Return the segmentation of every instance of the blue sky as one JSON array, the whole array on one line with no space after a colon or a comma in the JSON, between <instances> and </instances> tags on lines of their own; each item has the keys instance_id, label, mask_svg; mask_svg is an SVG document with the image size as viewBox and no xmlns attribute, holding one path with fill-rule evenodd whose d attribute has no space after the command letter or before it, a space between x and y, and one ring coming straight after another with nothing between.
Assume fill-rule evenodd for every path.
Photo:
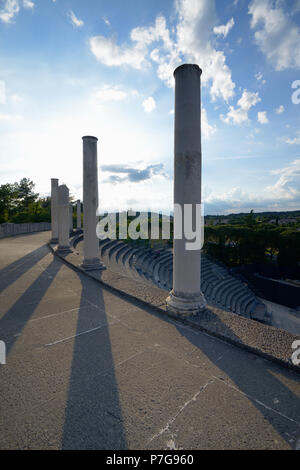
<instances>
[{"instance_id":1,"label":"blue sky","mask_svg":"<svg viewBox=\"0 0 300 470\"><path fill-rule=\"evenodd\" d=\"M49 194L51 176L68 185L75 198L82 198L82 135L98 136L99 192L101 208L111 210L129 208L171 211L173 190L173 121L174 91L173 70L182 63L197 63L202 69L202 120L203 196L206 214L271 210L299 210L300 204L300 0L215 0L130 0L124 1L84 0L0 0L0 184L16 181L25 176L36 181L36 190L43 195Z\"/></svg>"}]
</instances>

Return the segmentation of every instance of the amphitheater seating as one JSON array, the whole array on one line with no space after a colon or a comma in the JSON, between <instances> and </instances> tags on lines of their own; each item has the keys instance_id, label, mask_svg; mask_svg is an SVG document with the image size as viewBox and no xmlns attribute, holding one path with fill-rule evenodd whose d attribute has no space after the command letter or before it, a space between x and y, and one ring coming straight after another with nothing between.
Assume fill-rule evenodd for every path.
<instances>
[{"instance_id":1,"label":"amphitheater seating","mask_svg":"<svg viewBox=\"0 0 300 470\"><path fill-rule=\"evenodd\" d=\"M173 256L171 248L152 249L140 247L133 243L128 243L117 240L106 239L99 242L100 253L106 266L127 276L145 283L155 285L167 291L171 290L172 282ZM201 288L209 304L218 306L224 309L243 316L251 318L258 311L263 311L264 305L255 295L246 284L236 277L233 276L226 267L215 261L207 255L202 252L201 261Z\"/></svg>"}]
</instances>

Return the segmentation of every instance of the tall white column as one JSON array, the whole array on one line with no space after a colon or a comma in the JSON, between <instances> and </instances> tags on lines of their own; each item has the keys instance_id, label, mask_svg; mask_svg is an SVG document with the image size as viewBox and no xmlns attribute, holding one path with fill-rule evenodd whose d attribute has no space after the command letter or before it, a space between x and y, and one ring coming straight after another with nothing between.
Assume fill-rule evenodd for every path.
<instances>
[{"instance_id":1,"label":"tall white column","mask_svg":"<svg viewBox=\"0 0 300 470\"><path fill-rule=\"evenodd\" d=\"M73 209L72 204L69 204L69 221L70 225L69 228L70 232L73 232Z\"/></svg>"},{"instance_id":2,"label":"tall white column","mask_svg":"<svg viewBox=\"0 0 300 470\"><path fill-rule=\"evenodd\" d=\"M70 247L69 238L70 220L69 213L69 190L66 185L60 185L58 188L58 230L59 238L58 251L63 252L69 252L71 251Z\"/></svg>"},{"instance_id":3,"label":"tall white column","mask_svg":"<svg viewBox=\"0 0 300 470\"><path fill-rule=\"evenodd\" d=\"M193 213L193 226L195 230L196 214L196 205L201 203L201 110L200 77L202 72L198 65L190 64L180 65L174 72L175 82L175 106L174 149L174 203L180 205L182 213L182 222L178 213L174 209L174 226L181 226L182 232L182 239L174 239L173 270L173 288L167 300L167 307L171 312L188 316L193 315L204 309L206 303L201 290L201 249L191 250L187 249L186 243L192 241L186 239L183 225L185 210L185 204L189 204Z\"/></svg>"},{"instance_id":4,"label":"tall white column","mask_svg":"<svg viewBox=\"0 0 300 470\"><path fill-rule=\"evenodd\" d=\"M81 201L79 200L77 200L77 229L81 229Z\"/></svg>"},{"instance_id":5,"label":"tall white column","mask_svg":"<svg viewBox=\"0 0 300 470\"><path fill-rule=\"evenodd\" d=\"M57 199L58 195L57 196L58 184L58 179L54 178L51 178L51 223L52 235L51 242L53 243L57 243L58 241L58 203Z\"/></svg>"},{"instance_id":6,"label":"tall white column","mask_svg":"<svg viewBox=\"0 0 300 470\"><path fill-rule=\"evenodd\" d=\"M99 269L103 269L104 267L99 258L99 240L96 234L98 199L98 175L97 152L97 137L86 136L81 139L83 139L83 224L84 246L84 258L82 266L85 270Z\"/></svg>"}]
</instances>

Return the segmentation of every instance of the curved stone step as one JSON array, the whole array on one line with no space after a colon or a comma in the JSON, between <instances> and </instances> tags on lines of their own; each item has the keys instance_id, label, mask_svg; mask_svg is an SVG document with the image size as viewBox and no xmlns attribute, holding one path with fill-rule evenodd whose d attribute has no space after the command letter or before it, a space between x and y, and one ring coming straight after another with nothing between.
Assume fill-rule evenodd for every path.
<instances>
[{"instance_id":1,"label":"curved stone step","mask_svg":"<svg viewBox=\"0 0 300 470\"><path fill-rule=\"evenodd\" d=\"M128 251L125 252L121 257L121 261L125 266L128 258L131 254L134 249L133 247L129 245L128 247Z\"/></svg>"},{"instance_id":2,"label":"curved stone step","mask_svg":"<svg viewBox=\"0 0 300 470\"><path fill-rule=\"evenodd\" d=\"M234 285L233 287L226 292L226 296L221 299L222 304L226 306L232 310L234 313L235 311L236 310L232 308L232 304L234 296L241 290L241 286L239 285Z\"/></svg>"},{"instance_id":3,"label":"curved stone step","mask_svg":"<svg viewBox=\"0 0 300 470\"><path fill-rule=\"evenodd\" d=\"M123 241L116 241L118 242L114 245L110 247L109 246L108 253L109 260L111 260L114 253L119 249L123 247L124 243Z\"/></svg>"},{"instance_id":4,"label":"curved stone step","mask_svg":"<svg viewBox=\"0 0 300 470\"><path fill-rule=\"evenodd\" d=\"M235 280L232 278L231 278L224 281L221 288L217 292L215 296L216 301L219 303L224 296L224 295L228 290L231 286L236 285Z\"/></svg>"},{"instance_id":5,"label":"curved stone step","mask_svg":"<svg viewBox=\"0 0 300 470\"><path fill-rule=\"evenodd\" d=\"M240 305L240 300L246 297L247 296L247 292L246 289L243 288L233 297L232 302L232 308L236 313L240 314L239 303Z\"/></svg>"},{"instance_id":6,"label":"curved stone step","mask_svg":"<svg viewBox=\"0 0 300 470\"><path fill-rule=\"evenodd\" d=\"M118 247L118 248L114 253L114 254L113 258L116 263L120 262L119 261L120 257L124 251L128 249L128 244L123 242L123 246Z\"/></svg>"},{"instance_id":7,"label":"curved stone step","mask_svg":"<svg viewBox=\"0 0 300 470\"><path fill-rule=\"evenodd\" d=\"M246 316L247 316L246 312L246 308L245 308L249 301L251 301L252 298L253 300L253 294L249 291L248 291L244 298L241 299L238 306L239 310L241 315Z\"/></svg>"},{"instance_id":8,"label":"curved stone step","mask_svg":"<svg viewBox=\"0 0 300 470\"><path fill-rule=\"evenodd\" d=\"M106 243L107 244L101 246L101 256L105 256L106 253L108 249L109 249L117 243L119 243L119 241L117 240L110 240L110 242Z\"/></svg>"},{"instance_id":9,"label":"curved stone step","mask_svg":"<svg viewBox=\"0 0 300 470\"><path fill-rule=\"evenodd\" d=\"M229 280L221 280L220 282L216 284L216 285L213 289L211 293L211 298L214 299L216 298L217 294L221 292L224 286L226 289L226 286L229 282Z\"/></svg>"},{"instance_id":10,"label":"curved stone step","mask_svg":"<svg viewBox=\"0 0 300 470\"><path fill-rule=\"evenodd\" d=\"M208 281L208 286L206 290L206 296L209 298L211 298L211 293L214 287L215 287L215 283L218 281L215 280L213 281Z\"/></svg>"},{"instance_id":11,"label":"curved stone step","mask_svg":"<svg viewBox=\"0 0 300 470\"><path fill-rule=\"evenodd\" d=\"M217 302L221 303L223 305L228 306L227 302L226 304L227 296L232 290L237 288L237 286L240 290L241 285L239 282L232 278L233 279L228 280L224 286L223 284L222 290L221 288L219 292L217 292L216 298Z\"/></svg>"}]
</instances>

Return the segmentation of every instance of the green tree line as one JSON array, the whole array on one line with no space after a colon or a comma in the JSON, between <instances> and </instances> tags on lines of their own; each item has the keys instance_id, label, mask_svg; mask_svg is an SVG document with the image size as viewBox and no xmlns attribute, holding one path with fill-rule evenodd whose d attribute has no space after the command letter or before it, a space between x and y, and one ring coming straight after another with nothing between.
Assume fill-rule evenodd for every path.
<instances>
[{"instance_id":1,"label":"green tree line","mask_svg":"<svg viewBox=\"0 0 300 470\"><path fill-rule=\"evenodd\" d=\"M35 185L33 181L27 178L23 178L19 181L11 184L7 183L0 186L0 223L4 223L8 222L15 223L42 222L51 222L51 198L47 197L43 198L39 197L39 193L34 192Z\"/></svg>"},{"instance_id":2,"label":"green tree line","mask_svg":"<svg viewBox=\"0 0 300 470\"><path fill-rule=\"evenodd\" d=\"M209 226L205 227L205 241L203 249L212 256L228 266L234 266L246 264L259 263L264 264L276 261L278 265L294 267L298 266L300 262L300 232L294 228L273 226L269 224L255 224L250 216L243 225L223 225Z\"/></svg>"}]
</instances>

